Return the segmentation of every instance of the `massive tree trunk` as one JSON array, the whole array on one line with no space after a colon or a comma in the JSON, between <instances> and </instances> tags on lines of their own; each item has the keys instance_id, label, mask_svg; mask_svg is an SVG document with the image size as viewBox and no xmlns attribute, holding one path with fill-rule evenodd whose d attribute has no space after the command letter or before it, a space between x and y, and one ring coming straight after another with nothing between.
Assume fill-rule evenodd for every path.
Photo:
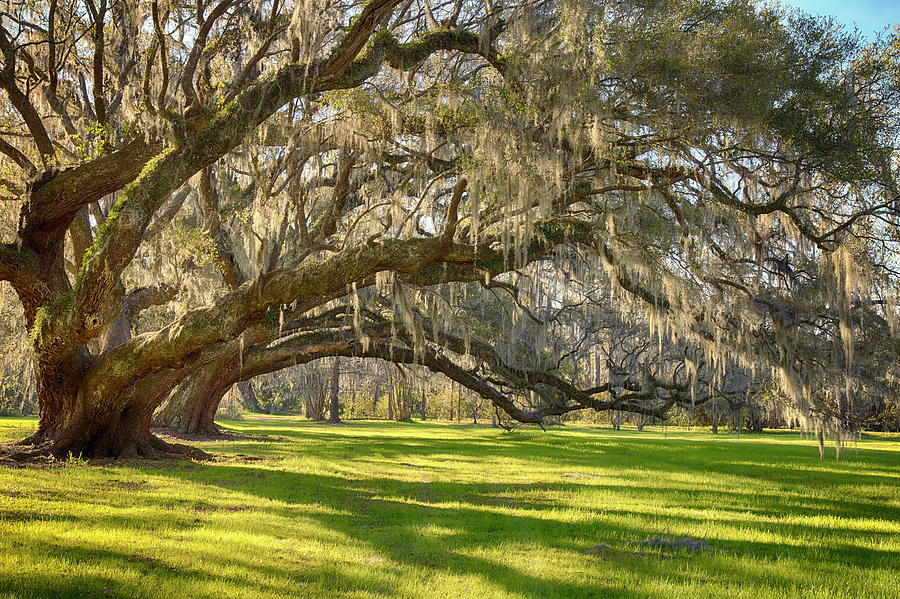
<instances>
[{"instance_id":1,"label":"massive tree trunk","mask_svg":"<svg viewBox=\"0 0 900 599\"><path fill-rule=\"evenodd\" d=\"M34 356L34 372L39 413L38 427L35 433L23 441L10 453L22 457L40 454L127 457L181 451L152 436L149 430L150 416L161 398L169 373L164 371L138 381L124 390L113 393L107 389L105 380L93 370L98 364L114 369L128 358L92 355L87 344L72 344L63 336L45 335L42 325L50 319L64 319L70 309L74 291L65 271L63 249L65 229L30 230L25 219L20 238L27 240L18 252L22 262L10 280L22 303L26 325L32 333ZM139 311L150 305L167 301L175 291L167 287L143 288L122 296L119 304L96 307L83 326L91 327L103 322L111 323L96 336L96 350L103 351L115 347L131 337L131 321ZM37 194L41 189L35 182L30 193ZM50 171L45 177L56 175Z\"/></svg>"},{"instance_id":2,"label":"massive tree trunk","mask_svg":"<svg viewBox=\"0 0 900 599\"><path fill-rule=\"evenodd\" d=\"M204 453L187 447L167 444L150 433L150 420L154 410L173 383L172 372L167 371L147 377L115 397L105 396L101 385L95 383L85 372L83 364L91 359L86 350L66 361L49 364L36 360L36 373L41 411L38 430L20 444L20 456L49 453L57 456L116 457L156 456L162 454L189 454L200 457Z\"/></svg>"},{"instance_id":3,"label":"massive tree trunk","mask_svg":"<svg viewBox=\"0 0 900 599\"><path fill-rule=\"evenodd\" d=\"M320 263L313 262L294 269L277 270L243 286L208 308L193 311L163 329L109 347L99 356L91 355L84 343L67 345L73 339L91 340L103 333L102 323L113 322L122 311L123 299L115 306L108 302L94 310L86 304L76 323L65 301L72 298L72 291L61 291L54 301L43 300L42 319L35 322L35 311L25 313L35 341L35 367L41 414L39 431L28 440L38 452L71 453L97 457L147 455L174 449L149 434L150 419L154 410L174 388L172 407L182 402L187 413L166 422L166 410L157 422L197 432L217 433L212 419L221 397L239 377L246 378L324 356L345 355L350 342L334 340L334 332L315 333L318 316L309 318L308 350L276 348L271 352L263 348L279 335L278 323L265 321L266 307L305 295L322 302L346 289L346 280L359 280L381 270L401 268L427 281L437 273L447 274L442 266L426 269L440 254L440 240L427 239L395 242L358 248ZM520 411L505 398L445 361L431 356L432 367L442 371L452 367L450 377L489 397L515 418L527 423L539 421L538 416ZM460 256L474 264L479 254L500 263L500 251L461 246L452 257ZM377 357L398 363L416 363L411 354L401 361L396 351L383 350ZM477 344L476 348L490 364L498 361L491 348ZM444 343L453 343L453 351L463 351L464 341L445 335ZM390 334L391 323L384 321L372 326L382 328L381 335ZM347 315L342 311L331 326L338 326ZM389 417L399 407L389 398ZM26 307L27 295L21 291L25 287L15 282ZM466 277L480 276L475 270L465 272ZM404 420L409 416L408 403L402 412Z\"/></svg>"}]
</instances>

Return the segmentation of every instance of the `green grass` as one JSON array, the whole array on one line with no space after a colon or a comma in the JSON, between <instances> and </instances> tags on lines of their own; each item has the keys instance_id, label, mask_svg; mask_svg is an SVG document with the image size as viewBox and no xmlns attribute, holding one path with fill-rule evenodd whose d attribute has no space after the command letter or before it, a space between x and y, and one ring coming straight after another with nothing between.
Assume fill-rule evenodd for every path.
<instances>
[{"instance_id":1,"label":"green grass","mask_svg":"<svg viewBox=\"0 0 900 599\"><path fill-rule=\"evenodd\" d=\"M432 423L354 423L342 426L313 425L289 418L262 417L224 424L235 432L274 438L198 444L206 450L229 456L213 463L157 462L85 465L77 461L52 467L0 468L0 597L465 597L645 597L698 599L708 597L897 597L900 565L900 444L897 437L867 439L847 449L845 462L820 462L814 442L792 433L734 436L692 432L622 432L574 427L507 433L495 429ZM641 540L665 534L704 538L709 548L700 554L678 549L662 551L641 545ZM0 419L0 439L21 437L34 427L33 419ZM599 543L606 545L594 555L583 553Z\"/></svg>"}]
</instances>

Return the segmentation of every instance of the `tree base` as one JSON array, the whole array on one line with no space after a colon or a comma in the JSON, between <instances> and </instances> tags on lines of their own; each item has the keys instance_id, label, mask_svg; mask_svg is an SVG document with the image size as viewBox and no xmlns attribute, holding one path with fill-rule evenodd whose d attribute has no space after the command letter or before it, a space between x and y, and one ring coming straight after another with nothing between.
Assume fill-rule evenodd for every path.
<instances>
[{"instance_id":1,"label":"tree base","mask_svg":"<svg viewBox=\"0 0 900 599\"><path fill-rule=\"evenodd\" d=\"M94 452L86 456L79 452L75 452L49 440L43 440L34 435L23 440L4 443L0 444L0 466L19 466L42 463L46 464L64 462L79 459L188 459L200 461L212 460L213 456L198 448L189 445L168 442L153 434L149 434L145 440L128 445L127 450L117 454Z\"/></svg>"}]
</instances>

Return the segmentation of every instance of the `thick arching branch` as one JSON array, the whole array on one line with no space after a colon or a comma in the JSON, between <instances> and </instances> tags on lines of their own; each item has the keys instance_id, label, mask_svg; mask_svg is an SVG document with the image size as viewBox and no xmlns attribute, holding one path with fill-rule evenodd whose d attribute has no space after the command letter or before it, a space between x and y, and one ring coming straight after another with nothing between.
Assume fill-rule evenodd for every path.
<instances>
[{"instance_id":1,"label":"thick arching branch","mask_svg":"<svg viewBox=\"0 0 900 599\"><path fill-rule=\"evenodd\" d=\"M79 209L123 188L139 175L148 161L162 149L159 143L149 143L141 137L127 143L117 150L71 169L63 170L38 187L33 189L23 210L21 238L27 242L42 239L65 230Z\"/></svg>"},{"instance_id":2,"label":"thick arching branch","mask_svg":"<svg viewBox=\"0 0 900 599\"><path fill-rule=\"evenodd\" d=\"M357 57L374 32L376 28L384 22L401 0L369 0L354 19L350 28L341 41L334 49L319 71L319 75L325 78L341 76Z\"/></svg>"},{"instance_id":3,"label":"thick arching branch","mask_svg":"<svg viewBox=\"0 0 900 599\"><path fill-rule=\"evenodd\" d=\"M99 231L83 268L77 278L72 301L68 302L67 315L41 319L41 327L45 330L40 339L51 355L67 346L96 336L116 313L122 293L118 278L132 258L143 237L143 231L166 197L195 173L209 165L240 143L249 132L292 98L311 92L355 87L379 71L384 61L397 67L413 64L442 49L454 49L478 53L482 51L476 35L458 31L441 31L402 45L389 35L380 35L374 39L365 53L354 61L341 77L322 80L310 79L307 69L300 65L285 65L269 80L247 90L226 107L205 127L181 144L169 148L148 163L141 175L128 187Z\"/></svg>"}]
</instances>

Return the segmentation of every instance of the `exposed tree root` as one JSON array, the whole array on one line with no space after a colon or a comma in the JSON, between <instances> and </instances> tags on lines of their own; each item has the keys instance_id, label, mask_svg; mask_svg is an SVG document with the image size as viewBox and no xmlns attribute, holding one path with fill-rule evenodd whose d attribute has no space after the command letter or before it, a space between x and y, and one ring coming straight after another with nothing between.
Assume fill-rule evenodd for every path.
<instances>
[{"instance_id":1,"label":"exposed tree root","mask_svg":"<svg viewBox=\"0 0 900 599\"><path fill-rule=\"evenodd\" d=\"M219 441L227 439L239 438L239 436L223 432L217 428L212 431L205 430L194 432L186 432L176 429L164 427L155 427L151 430L157 435L161 435L167 439L173 439L181 441L203 442L206 441Z\"/></svg>"},{"instance_id":2,"label":"exposed tree root","mask_svg":"<svg viewBox=\"0 0 900 599\"><path fill-rule=\"evenodd\" d=\"M94 454L83 456L81 452L76 452L48 441L37 439L33 436L21 441L8 442L0 444L0 466L19 466L45 464L68 461L74 458L97 459L133 459L137 458L152 459L187 459L205 461L213 459L212 455L198 448L184 444L168 442L152 434L140 443L133 443L116 455Z\"/></svg>"},{"instance_id":3,"label":"exposed tree root","mask_svg":"<svg viewBox=\"0 0 900 599\"><path fill-rule=\"evenodd\" d=\"M188 458L201 461L211 460L214 456L198 448L184 444L167 442L155 435L151 434L150 437L153 449L159 452L159 457Z\"/></svg>"},{"instance_id":4,"label":"exposed tree root","mask_svg":"<svg viewBox=\"0 0 900 599\"><path fill-rule=\"evenodd\" d=\"M51 451L52 445L39 438L36 433L22 440L0 443L0 465L5 466L22 466L30 464L37 464L43 462L49 462L53 455Z\"/></svg>"},{"instance_id":5,"label":"exposed tree root","mask_svg":"<svg viewBox=\"0 0 900 599\"><path fill-rule=\"evenodd\" d=\"M152 431L165 439L172 439L180 441L200 442L217 441L279 441L288 439L282 436L262 435L240 434L226 431L216 428L216 432L213 434L202 432L187 433L176 429L171 429L163 427L153 427Z\"/></svg>"}]
</instances>

